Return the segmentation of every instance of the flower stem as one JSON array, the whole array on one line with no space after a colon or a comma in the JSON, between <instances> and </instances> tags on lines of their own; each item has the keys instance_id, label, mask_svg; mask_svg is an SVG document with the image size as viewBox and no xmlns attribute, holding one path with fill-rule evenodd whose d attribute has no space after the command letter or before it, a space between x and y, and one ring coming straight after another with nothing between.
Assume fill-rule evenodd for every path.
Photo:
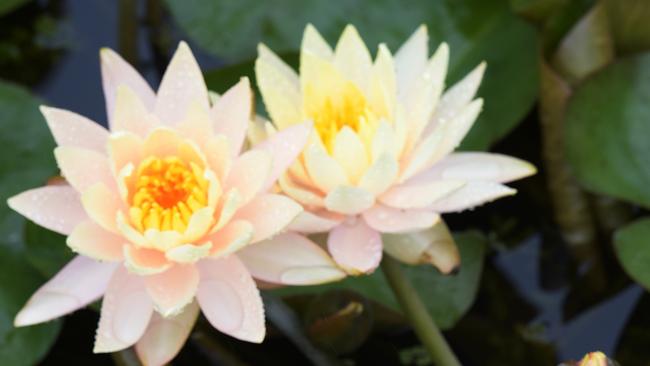
<instances>
[{"instance_id":1,"label":"flower stem","mask_svg":"<svg viewBox=\"0 0 650 366\"><path fill-rule=\"evenodd\" d=\"M388 282L418 337L430 355L435 365L442 366L460 366L460 363L429 314L418 294L403 272L401 266L396 260L385 254L381 264L383 272L386 277Z\"/></svg>"}]
</instances>

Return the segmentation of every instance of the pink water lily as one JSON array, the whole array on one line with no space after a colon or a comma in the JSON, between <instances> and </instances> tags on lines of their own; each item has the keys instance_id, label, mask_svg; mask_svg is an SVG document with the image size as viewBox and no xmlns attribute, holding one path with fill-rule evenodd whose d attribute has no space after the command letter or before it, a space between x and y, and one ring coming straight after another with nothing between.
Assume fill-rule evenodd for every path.
<instances>
[{"instance_id":1,"label":"pink water lily","mask_svg":"<svg viewBox=\"0 0 650 366\"><path fill-rule=\"evenodd\" d=\"M265 334L264 309L254 278L285 284L311 284L340 279L344 275L323 249L283 230L303 209L293 199L268 191L302 149L311 131L310 124L298 124L273 136L257 148L242 152L251 113L252 98L249 83L245 78L212 103L199 67L187 45L182 42L173 57L156 94L133 68L110 49L101 51L101 69L110 127L109 131L76 113L49 107L41 108L58 146L55 150L56 160L68 184L47 186L26 191L11 198L8 203L13 209L42 226L67 236L67 245L79 254L53 278L36 292L15 318L15 325L23 326L44 322L80 308L104 296L94 352L113 352L134 345L144 364L162 365L174 357L188 336L200 309L215 328L234 337L251 342L261 342Z\"/></svg>"},{"instance_id":2,"label":"pink water lily","mask_svg":"<svg viewBox=\"0 0 650 366\"><path fill-rule=\"evenodd\" d=\"M292 230L305 234L329 232L327 246L335 261L350 274L371 273L380 262L383 250L407 263L432 263L445 273L459 265L458 252L439 214L461 211L516 192L503 184L533 174L536 170L531 164L508 156L479 152L454 152L479 114L483 101L474 97L486 68L483 63L455 85L444 91L449 53L446 43L441 44L430 59L428 55L428 39L426 27L419 28L394 56L384 44L380 45L374 61L354 26L347 26L333 50L310 24L304 31L300 56L300 74L296 72L264 45L260 45L256 66L256 79L272 122L257 125L256 132L250 135L253 141L288 130L306 121L312 121L315 128L307 145L298 159L279 180L279 188L306 208L291 225Z\"/></svg>"}]
</instances>

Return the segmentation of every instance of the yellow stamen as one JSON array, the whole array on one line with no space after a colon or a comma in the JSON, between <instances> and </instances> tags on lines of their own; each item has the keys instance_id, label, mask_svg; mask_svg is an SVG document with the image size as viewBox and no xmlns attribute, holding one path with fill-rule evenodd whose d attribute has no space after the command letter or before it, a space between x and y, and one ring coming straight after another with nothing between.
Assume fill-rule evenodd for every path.
<instances>
[{"instance_id":1,"label":"yellow stamen","mask_svg":"<svg viewBox=\"0 0 650 366\"><path fill-rule=\"evenodd\" d=\"M175 230L179 232L184 232L193 213L207 205L207 190L210 183L203 177L204 169L195 163L188 164L177 157L160 158L156 157L148 157L142 161L136 171L135 185L132 191L129 213L130 219L135 228L142 232L148 229L167 230Z\"/></svg>"},{"instance_id":2,"label":"yellow stamen","mask_svg":"<svg viewBox=\"0 0 650 366\"><path fill-rule=\"evenodd\" d=\"M318 92L309 84L305 91L305 98L310 101L306 106L306 113L314 122L314 126L321 140L330 153L333 151L334 141L339 131L345 126L347 126L357 133L363 138L369 135L373 135L378 123L378 118L372 111L365 97L362 92L354 83L347 81L338 95L317 96Z\"/></svg>"}]
</instances>

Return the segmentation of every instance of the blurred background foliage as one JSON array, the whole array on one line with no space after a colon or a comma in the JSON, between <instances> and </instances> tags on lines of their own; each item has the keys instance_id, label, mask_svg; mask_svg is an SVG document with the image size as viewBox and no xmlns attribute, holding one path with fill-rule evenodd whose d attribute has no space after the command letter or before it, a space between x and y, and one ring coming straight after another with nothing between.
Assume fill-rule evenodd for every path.
<instances>
[{"instance_id":1,"label":"blurred background foliage","mask_svg":"<svg viewBox=\"0 0 650 366\"><path fill-rule=\"evenodd\" d=\"M157 84L173 49L180 38L190 41L213 91L222 92L244 75L252 77L257 43L264 42L295 67L302 31L307 22L315 25L332 45L346 23L355 24L373 52L381 41L394 51L421 24L428 25L431 50L445 40L451 47L448 86L485 59L489 66L478 94L486 100L485 109L461 147L467 150L491 150L525 158L540 168L540 175L515 184L520 194L487 207L447 217L462 253L461 271L448 277L427 266L405 268L432 315L465 365L553 365L601 348L624 365L647 365L650 355L649 296L641 288L650 288L650 37L650 0L360 0L331 2L311 0L252 1L198 0L0 0L0 141L6 150L0 157L0 200L52 180L58 174L52 155L53 142L37 107L43 103L76 111L100 122L105 121L97 54L99 47L112 46L138 67L153 84ZM379 269L375 274L330 285L264 291L270 333L262 345L246 344L216 333L201 319L175 364L245 365L266 362L325 365L382 363L386 364L424 365L431 363L406 323ZM128 351L111 356L90 354L98 314L91 309L42 325L14 330L12 318L33 291L72 257L62 237L30 223L0 204L0 247L0 365L79 363L131 365L135 360ZM265 114L259 97L256 112Z\"/></svg>"}]
</instances>

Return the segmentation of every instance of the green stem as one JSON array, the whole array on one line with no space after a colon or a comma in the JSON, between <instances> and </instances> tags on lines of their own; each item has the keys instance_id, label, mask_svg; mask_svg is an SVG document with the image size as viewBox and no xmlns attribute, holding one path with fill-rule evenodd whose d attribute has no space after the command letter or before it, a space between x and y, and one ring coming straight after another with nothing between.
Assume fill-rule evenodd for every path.
<instances>
[{"instance_id":1,"label":"green stem","mask_svg":"<svg viewBox=\"0 0 650 366\"><path fill-rule=\"evenodd\" d=\"M430 355L435 365L442 366L460 366L461 364L447 343L442 334L432 319L415 289L404 274L400 265L396 260L385 254L381 264L383 272L397 299L403 309L415 332Z\"/></svg>"}]
</instances>

